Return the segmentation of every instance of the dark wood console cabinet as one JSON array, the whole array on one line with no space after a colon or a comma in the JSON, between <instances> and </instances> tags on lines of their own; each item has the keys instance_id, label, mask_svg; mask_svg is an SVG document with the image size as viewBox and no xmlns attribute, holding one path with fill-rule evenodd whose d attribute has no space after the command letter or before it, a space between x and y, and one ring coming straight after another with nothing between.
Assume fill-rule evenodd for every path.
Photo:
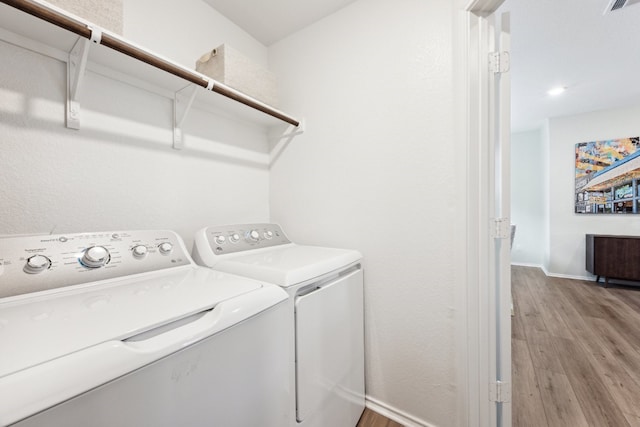
<instances>
[{"instance_id":1,"label":"dark wood console cabinet","mask_svg":"<svg viewBox=\"0 0 640 427\"><path fill-rule=\"evenodd\" d=\"M600 235L586 234L586 270L591 273L597 276L596 281L601 277L605 277L605 287L608 286L609 279L619 279L636 281L640 281L640 236Z\"/></svg>"}]
</instances>

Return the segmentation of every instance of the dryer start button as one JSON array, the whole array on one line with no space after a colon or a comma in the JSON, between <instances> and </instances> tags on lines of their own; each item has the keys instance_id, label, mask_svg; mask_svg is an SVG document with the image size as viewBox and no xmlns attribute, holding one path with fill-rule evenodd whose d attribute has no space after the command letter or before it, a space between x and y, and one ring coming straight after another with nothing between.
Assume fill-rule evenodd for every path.
<instances>
[{"instance_id":1,"label":"dryer start button","mask_svg":"<svg viewBox=\"0 0 640 427\"><path fill-rule=\"evenodd\" d=\"M159 252L163 255L169 255L173 250L173 245L169 242L164 242L159 245L158 246Z\"/></svg>"}]
</instances>

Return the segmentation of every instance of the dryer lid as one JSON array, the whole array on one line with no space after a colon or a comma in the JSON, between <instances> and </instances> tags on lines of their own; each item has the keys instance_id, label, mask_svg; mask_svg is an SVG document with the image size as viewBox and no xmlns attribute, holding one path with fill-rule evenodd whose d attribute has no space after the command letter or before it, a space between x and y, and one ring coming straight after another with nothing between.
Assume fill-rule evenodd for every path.
<instances>
[{"instance_id":1,"label":"dryer lid","mask_svg":"<svg viewBox=\"0 0 640 427\"><path fill-rule=\"evenodd\" d=\"M301 283L343 268L360 260L362 256L358 251L343 249L289 244L275 247L259 249L247 252L220 256L218 262L213 266L216 270L228 272L263 281L276 284L283 287L287 287Z\"/></svg>"},{"instance_id":2,"label":"dryer lid","mask_svg":"<svg viewBox=\"0 0 640 427\"><path fill-rule=\"evenodd\" d=\"M137 277L95 283L80 289L0 300L0 340L3 350L0 354L0 378L31 367L111 340L121 340L212 308L222 301L260 289L263 285L255 281L214 271L200 267L189 266L169 272L151 273Z\"/></svg>"}]
</instances>

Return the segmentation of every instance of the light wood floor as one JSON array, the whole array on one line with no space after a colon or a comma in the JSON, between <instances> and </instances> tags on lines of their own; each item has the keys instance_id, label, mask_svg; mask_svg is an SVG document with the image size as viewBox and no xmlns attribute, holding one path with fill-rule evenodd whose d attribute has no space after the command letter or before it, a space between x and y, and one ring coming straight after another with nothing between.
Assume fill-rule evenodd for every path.
<instances>
[{"instance_id":1,"label":"light wood floor","mask_svg":"<svg viewBox=\"0 0 640 427\"><path fill-rule=\"evenodd\" d=\"M403 427L402 425L383 416L367 408L365 408L364 412L359 421L356 427Z\"/></svg>"},{"instance_id":2,"label":"light wood floor","mask_svg":"<svg viewBox=\"0 0 640 427\"><path fill-rule=\"evenodd\" d=\"M513 427L537 427L552 426L573 427L589 426L598 427L640 427L640 288L602 287L592 282L546 277L540 269L514 266L512 270L512 285L515 314L512 318L513 407Z\"/></svg>"}]
</instances>

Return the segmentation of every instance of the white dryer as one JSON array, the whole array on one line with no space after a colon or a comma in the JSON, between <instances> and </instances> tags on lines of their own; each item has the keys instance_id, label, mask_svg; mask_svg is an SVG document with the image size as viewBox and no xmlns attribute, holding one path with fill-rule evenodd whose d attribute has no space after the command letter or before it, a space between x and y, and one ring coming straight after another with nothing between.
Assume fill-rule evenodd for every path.
<instances>
[{"instance_id":1,"label":"white dryer","mask_svg":"<svg viewBox=\"0 0 640 427\"><path fill-rule=\"evenodd\" d=\"M291 318L290 335L290 351L293 356L290 381L296 391L291 402L291 426L320 427L355 427L364 409L364 368L363 273L360 253L356 251L294 244L286 236L277 224L245 224L204 228L196 233L193 254L195 262L217 270L277 284L288 292Z\"/></svg>"},{"instance_id":2,"label":"white dryer","mask_svg":"<svg viewBox=\"0 0 640 427\"><path fill-rule=\"evenodd\" d=\"M181 239L172 231L125 231L115 232L0 238L0 426L46 427L234 426L238 427L259 426L281 427L288 422L291 386L289 380L286 328L289 320L286 293L279 287L197 266L191 260Z\"/></svg>"}]
</instances>

